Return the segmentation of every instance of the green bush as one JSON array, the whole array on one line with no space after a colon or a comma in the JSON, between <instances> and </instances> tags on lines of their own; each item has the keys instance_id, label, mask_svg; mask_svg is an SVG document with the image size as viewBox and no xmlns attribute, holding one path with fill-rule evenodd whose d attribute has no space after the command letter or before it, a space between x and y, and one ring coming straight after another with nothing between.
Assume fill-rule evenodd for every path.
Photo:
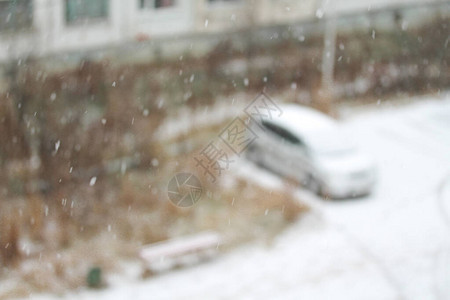
<instances>
[{"instance_id":1,"label":"green bush","mask_svg":"<svg viewBox=\"0 0 450 300\"><path fill-rule=\"evenodd\" d=\"M92 267L89 271L86 278L87 284L90 288L99 288L102 284L102 272L100 267Z\"/></svg>"}]
</instances>

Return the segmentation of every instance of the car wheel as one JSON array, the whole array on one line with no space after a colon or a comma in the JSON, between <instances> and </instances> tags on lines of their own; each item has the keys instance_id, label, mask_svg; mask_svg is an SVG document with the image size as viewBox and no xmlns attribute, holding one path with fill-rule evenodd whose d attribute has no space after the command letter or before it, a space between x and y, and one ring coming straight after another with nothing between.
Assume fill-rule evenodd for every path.
<instances>
[{"instance_id":1,"label":"car wheel","mask_svg":"<svg viewBox=\"0 0 450 300\"><path fill-rule=\"evenodd\" d=\"M262 166L261 151L257 146L253 145L252 145L247 149L246 154L247 159L253 162L258 165Z\"/></svg>"},{"instance_id":2,"label":"car wheel","mask_svg":"<svg viewBox=\"0 0 450 300\"><path fill-rule=\"evenodd\" d=\"M320 182L314 177L311 175L310 174L308 181L308 187L313 193L317 195L321 195L322 194L322 190Z\"/></svg>"}]
</instances>

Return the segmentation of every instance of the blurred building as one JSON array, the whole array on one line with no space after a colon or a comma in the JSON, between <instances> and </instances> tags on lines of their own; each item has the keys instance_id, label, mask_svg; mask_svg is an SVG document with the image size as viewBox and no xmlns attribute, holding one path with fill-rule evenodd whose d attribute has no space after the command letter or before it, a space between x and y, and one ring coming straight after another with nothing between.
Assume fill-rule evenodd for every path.
<instances>
[{"instance_id":1,"label":"blurred building","mask_svg":"<svg viewBox=\"0 0 450 300\"><path fill-rule=\"evenodd\" d=\"M278 0L133 0L129 1L119 0L0 0L0 62L29 55L39 56L68 51L92 49L138 41L150 40L154 37L180 35L199 32L219 32L257 26L294 22L322 17L325 12L323 4L335 0ZM343 0L334 2L338 13L376 8L381 5L390 5L394 3L434 1L432 0Z\"/></svg>"}]
</instances>

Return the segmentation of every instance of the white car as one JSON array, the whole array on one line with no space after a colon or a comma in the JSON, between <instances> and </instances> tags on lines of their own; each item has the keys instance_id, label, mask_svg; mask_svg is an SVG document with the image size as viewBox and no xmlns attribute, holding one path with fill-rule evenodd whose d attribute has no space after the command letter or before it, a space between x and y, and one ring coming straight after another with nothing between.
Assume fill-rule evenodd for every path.
<instances>
[{"instance_id":1,"label":"white car","mask_svg":"<svg viewBox=\"0 0 450 300\"><path fill-rule=\"evenodd\" d=\"M310 188L315 193L333 198L345 198L365 195L371 193L376 181L376 171L374 160L357 148L341 128L338 122L315 110L294 104L280 106L282 112L281 116L264 119L251 123L250 128L258 136L247 150L247 158L277 173L286 178L295 180Z\"/></svg>"}]
</instances>

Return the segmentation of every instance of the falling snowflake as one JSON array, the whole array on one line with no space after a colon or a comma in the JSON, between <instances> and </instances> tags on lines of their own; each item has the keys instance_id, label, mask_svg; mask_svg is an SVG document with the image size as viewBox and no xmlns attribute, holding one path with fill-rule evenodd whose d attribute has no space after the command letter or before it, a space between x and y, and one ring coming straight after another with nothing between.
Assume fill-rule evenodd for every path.
<instances>
[{"instance_id":1,"label":"falling snowflake","mask_svg":"<svg viewBox=\"0 0 450 300\"><path fill-rule=\"evenodd\" d=\"M320 8L316 10L316 17L320 19L324 16L324 11Z\"/></svg>"},{"instance_id":2,"label":"falling snowflake","mask_svg":"<svg viewBox=\"0 0 450 300\"><path fill-rule=\"evenodd\" d=\"M55 153L59 150L61 142L60 141L59 139L55 144Z\"/></svg>"},{"instance_id":3,"label":"falling snowflake","mask_svg":"<svg viewBox=\"0 0 450 300\"><path fill-rule=\"evenodd\" d=\"M159 163L158 159L154 158L151 160L151 162L152 166L156 167L160 164Z\"/></svg>"}]
</instances>

